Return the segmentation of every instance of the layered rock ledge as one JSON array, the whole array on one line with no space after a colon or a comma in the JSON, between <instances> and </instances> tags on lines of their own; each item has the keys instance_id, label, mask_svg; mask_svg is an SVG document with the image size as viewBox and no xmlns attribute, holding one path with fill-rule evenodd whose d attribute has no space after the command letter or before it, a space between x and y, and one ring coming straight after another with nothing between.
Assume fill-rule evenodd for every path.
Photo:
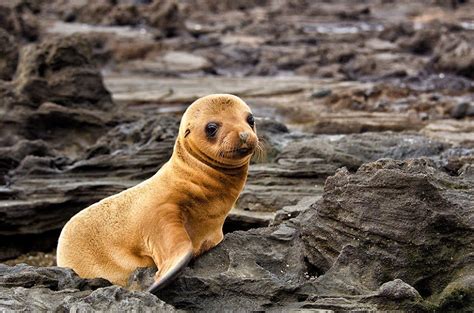
<instances>
[{"instance_id":1,"label":"layered rock ledge","mask_svg":"<svg viewBox=\"0 0 474 313\"><path fill-rule=\"evenodd\" d=\"M229 233L221 244L193 262L178 279L158 294L157 298L143 291L133 291L108 285L102 280L82 280L66 269L29 267L24 265L13 267L3 265L0 285L3 290L3 305L13 309L36 308L29 298L42 303L44 309L55 310L61 308L110 309L125 304L130 308L146 310L154 305L166 311L174 308L163 304L158 298L179 309L190 311L218 311L225 307L247 310L331 309L336 310L385 310L400 309L419 312L467 312L473 309L473 290L474 207L474 180L472 175L464 174L451 176L436 167L434 161L424 158L401 161L386 159L364 164L353 174L344 168L326 180L322 198L308 205L299 216L273 226ZM144 290L152 281L153 269L139 269L131 276L130 287Z\"/></svg>"}]
</instances>

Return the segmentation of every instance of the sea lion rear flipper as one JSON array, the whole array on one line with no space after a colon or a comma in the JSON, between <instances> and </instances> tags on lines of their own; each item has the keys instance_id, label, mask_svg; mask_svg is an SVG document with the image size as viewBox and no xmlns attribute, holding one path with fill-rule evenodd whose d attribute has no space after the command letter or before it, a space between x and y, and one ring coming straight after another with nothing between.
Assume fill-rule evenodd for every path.
<instances>
[{"instance_id":1,"label":"sea lion rear flipper","mask_svg":"<svg viewBox=\"0 0 474 313\"><path fill-rule=\"evenodd\" d=\"M184 255L175 256L177 257L173 260L169 260L166 262L170 262L171 266L166 272L162 274L160 270L160 278L151 285L147 291L151 293L155 293L164 287L176 278L185 268L192 258L193 254L192 250L188 250Z\"/></svg>"}]
</instances>

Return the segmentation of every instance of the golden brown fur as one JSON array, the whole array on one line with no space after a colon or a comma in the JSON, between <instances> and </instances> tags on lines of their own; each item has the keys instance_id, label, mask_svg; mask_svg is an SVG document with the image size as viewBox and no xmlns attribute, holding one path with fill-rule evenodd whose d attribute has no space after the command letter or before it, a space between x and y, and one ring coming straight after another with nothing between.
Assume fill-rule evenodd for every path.
<instances>
[{"instance_id":1,"label":"golden brown fur","mask_svg":"<svg viewBox=\"0 0 474 313\"><path fill-rule=\"evenodd\" d=\"M223 238L222 228L225 219L243 188L246 180L250 158L258 143L255 128L249 124L248 117L251 113L249 108L240 98L230 95L221 94L208 96L197 100L188 108L183 116L172 156L154 176L136 186L102 200L92 205L75 215L64 227L59 239L57 253L57 262L59 266L72 268L83 278L103 277L116 284L125 285L129 276L136 268L155 265L159 268L156 277L157 283L175 270L186 265L186 254L196 256L218 244ZM215 138L209 138L206 131L209 121L220 124ZM245 141L242 136L246 132L249 136Z\"/></svg>"}]
</instances>

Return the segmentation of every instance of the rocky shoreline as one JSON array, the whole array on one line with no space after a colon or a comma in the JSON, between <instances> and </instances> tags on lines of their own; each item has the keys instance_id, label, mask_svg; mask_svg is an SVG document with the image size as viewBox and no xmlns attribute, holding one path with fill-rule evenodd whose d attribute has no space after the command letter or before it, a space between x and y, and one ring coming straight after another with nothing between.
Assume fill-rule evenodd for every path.
<instances>
[{"instance_id":1,"label":"rocky shoreline","mask_svg":"<svg viewBox=\"0 0 474 313\"><path fill-rule=\"evenodd\" d=\"M400 310L412 312L468 312L474 310L474 39L474 4L466 1L423 1L394 4L371 1L350 7L346 2L274 1L99 1L92 4L8 0L0 6L0 262L0 308L6 310L91 311L98 310L183 311L260 310L268 311L309 310L351 311ZM54 249L60 229L70 217L88 205L148 178L170 157L182 111L197 97L216 92L233 93L243 98L256 112L258 133L266 148L266 156L253 160L247 185L226 223L224 242L193 262L177 280L156 297L143 291L150 284L153 269L138 269L125 289L101 279L83 280L69 270L55 267Z\"/></svg>"}]
</instances>

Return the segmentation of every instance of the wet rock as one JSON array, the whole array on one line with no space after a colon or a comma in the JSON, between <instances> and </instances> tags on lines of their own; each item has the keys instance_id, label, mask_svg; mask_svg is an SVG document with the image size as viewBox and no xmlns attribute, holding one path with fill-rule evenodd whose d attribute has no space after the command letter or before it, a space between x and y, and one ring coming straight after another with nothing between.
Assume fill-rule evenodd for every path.
<instances>
[{"instance_id":1,"label":"wet rock","mask_svg":"<svg viewBox=\"0 0 474 313\"><path fill-rule=\"evenodd\" d=\"M354 294L370 293L389 280L400 279L414 287L422 297L438 297L445 287L457 276L470 271L474 233L472 209L474 186L472 182L459 177L452 177L434 168L432 163L424 159L400 161L386 159L365 164L354 174L350 174L344 168L326 181L323 199L297 218L302 221L302 237L305 244L308 261L323 274L317 280L319 292L327 293L336 292ZM388 289L393 283L381 289Z\"/></svg>"},{"instance_id":2,"label":"wet rock","mask_svg":"<svg viewBox=\"0 0 474 313\"><path fill-rule=\"evenodd\" d=\"M103 279L83 279L77 276L72 270L63 268L53 267L38 268L22 264L12 267L0 264L0 309L10 311L38 311L69 311L94 312L98 310L104 311L129 310L141 311L158 310L165 312L175 312L174 308L147 292L130 291L117 286L110 286L109 282Z\"/></svg>"},{"instance_id":3,"label":"wet rock","mask_svg":"<svg viewBox=\"0 0 474 313\"><path fill-rule=\"evenodd\" d=\"M16 70L18 59L18 48L17 44L12 36L7 33L4 29L0 28L0 80L11 80Z\"/></svg>"}]
</instances>

